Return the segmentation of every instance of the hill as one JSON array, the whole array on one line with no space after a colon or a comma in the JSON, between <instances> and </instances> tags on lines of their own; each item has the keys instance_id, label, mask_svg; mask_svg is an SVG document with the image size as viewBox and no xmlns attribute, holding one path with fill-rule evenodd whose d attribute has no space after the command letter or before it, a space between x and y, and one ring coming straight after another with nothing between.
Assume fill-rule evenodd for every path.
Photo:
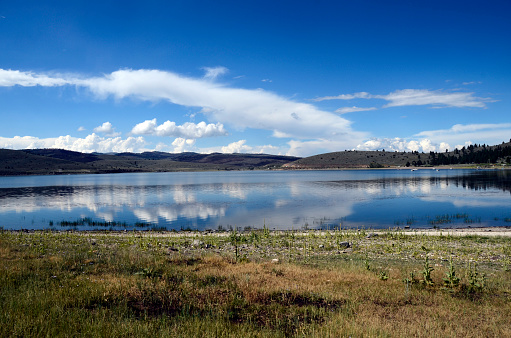
<instances>
[{"instance_id":1,"label":"hill","mask_svg":"<svg viewBox=\"0 0 511 338\"><path fill-rule=\"evenodd\" d=\"M102 173L143 172L191 171L242 170L278 168L284 164L299 159L298 157L261 154L226 154L214 153L210 154L186 153L177 154L158 152L107 154L94 153L89 154L59 149L38 149L16 150L0 149L0 175L36 175L59 174Z\"/></svg>"},{"instance_id":2,"label":"hill","mask_svg":"<svg viewBox=\"0 0 511 338\"><path fill-rule=\"evenodd\" d=\"M436 166L443 165L454 166L458 165L481 164L511 164L511 142L505 143L504 142L500 145L491 146L475 144L460 150L455 150L451 152L438 153L432 152L428 153L410 152L366 151L347 151L327 153L304 158L298 160L284 165L283 168L292 169L328 169L351 168L382 168Z\"/></svg>"}]
</instances>

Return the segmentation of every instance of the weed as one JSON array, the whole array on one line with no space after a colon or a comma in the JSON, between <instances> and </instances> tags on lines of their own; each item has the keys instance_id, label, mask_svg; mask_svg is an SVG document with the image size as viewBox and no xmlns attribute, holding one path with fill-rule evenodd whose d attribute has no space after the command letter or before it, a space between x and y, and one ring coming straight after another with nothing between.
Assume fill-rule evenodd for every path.
<instances>
[{"instance_id":1,"label":"weed","mask_svg":"<svg viewBox=\"0 0 511 338\"><path fill-rule=\"evenodd\" d=\"M378 276L380 280L385 281L389 278L389 276L387 272L383 270L381 271L380 271Z\"/></svg>"},{"instance_id":2,"label":"weed","mask_svg":"<svg viewBox=\"0 0 511 338\"><path fill-rule=\"evenodd\" d=\"M453 289L459 286L460 280L456 275L455 267L453 263L452 256L449 261L449 268L447 272L446 271L446 276L447 277L443 278L444 284L445 287Z\"/></svg>"},{"instance_id":3,"label":"weed","mask_svg":"<svg viewBox=\"0 0 511 338\"><path fill-rule=\"evenodd\" d=\"M423 281L426 285L431 286L435 283L433 281L432 279L431 272L435 269L429 265L429 260L428 256L426 256L422 271L423 277L424 278Z\"/></svg>"},{"instance_id":4,"label":"weed","mask_svg":"<svg viewBox=\"0 0 511 338\"><path fill-rule=\"evenodd\" d=\"M477 270L477 264L475 263L469 262L467 268L466 277L468 281L468 291L469 293L478 292L482 292L486 285L486 277L485 273L482 273Z\"/></svg>"}]
</instances>

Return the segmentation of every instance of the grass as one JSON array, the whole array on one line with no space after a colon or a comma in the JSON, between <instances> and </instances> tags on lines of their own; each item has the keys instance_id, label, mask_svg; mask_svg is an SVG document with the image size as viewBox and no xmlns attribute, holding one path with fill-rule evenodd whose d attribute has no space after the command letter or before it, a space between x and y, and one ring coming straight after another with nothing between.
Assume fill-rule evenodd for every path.
<instances>
[{"instance_id":1,"label":"grass","mask_svg":"<svg viewBox=\"0 0 511 338\"><path fill-rule=\"evenodd\" d=\"M0 323L0 336L150 336L257 337L314 336L321 337L375 336L392 337L425 336L511 336L511 302L511 239L500 237L415 236L391 231L372 233L351 230L292 232L272 232L266 229L212 234L193 232L182 233L144 232L0 232Z\"/></svg>"}]
</instances>

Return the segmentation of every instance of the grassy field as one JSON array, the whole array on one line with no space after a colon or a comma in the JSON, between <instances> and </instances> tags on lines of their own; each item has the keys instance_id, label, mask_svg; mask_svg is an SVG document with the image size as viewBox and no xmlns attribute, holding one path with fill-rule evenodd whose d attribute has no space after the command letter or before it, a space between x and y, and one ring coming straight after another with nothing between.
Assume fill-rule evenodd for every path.
<instances>
[{"instance_id":1,"label":"grassy field","mask_svg":"<svg viewBox=\"0 0 511 338\"><path fill-rule=\"evenodd\" d=\"M498 337L511 336L511 237L409 235L396 231L373 232L350 230L294 232L272 232L265 229L241 232L208 233L104 232L0 232L0 337L25 336L67 336L264 337L304 336L331 337L367 336L398 337L421 336Z\"/></svg>"}]
</instances>

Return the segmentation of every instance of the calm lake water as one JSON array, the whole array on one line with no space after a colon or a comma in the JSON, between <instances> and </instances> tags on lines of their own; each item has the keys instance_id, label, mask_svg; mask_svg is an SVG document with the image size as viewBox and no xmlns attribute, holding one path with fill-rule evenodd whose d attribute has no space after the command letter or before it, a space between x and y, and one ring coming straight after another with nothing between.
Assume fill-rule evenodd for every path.
<instances>
[{"instance_id":1,"label":"calm lake water","mask_svg":"<svg viewBox=\"0 0 511 338\"><path fill-rule=\"evenodd\" d=\"M408 225L412 228L437 227L443 228L465 226L511 226L511 171L497 170L424 170L415 171L403 170L290 171L258 171L179 173L150 173L59 176L0 177L0 227L7 229L148 229L155 228L199 230L238 227L287 229L347 227L383 228Z\"/></svg>"}]
</instances>

